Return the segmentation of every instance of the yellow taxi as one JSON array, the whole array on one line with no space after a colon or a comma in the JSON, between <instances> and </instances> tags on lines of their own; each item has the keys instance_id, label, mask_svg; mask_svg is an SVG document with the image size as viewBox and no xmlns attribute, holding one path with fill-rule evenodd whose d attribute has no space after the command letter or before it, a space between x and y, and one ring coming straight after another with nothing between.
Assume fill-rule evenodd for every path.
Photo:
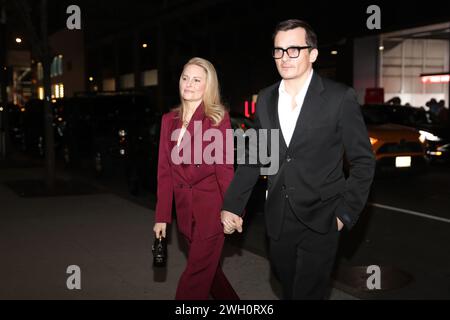
<instances>
[{"instance_id":1,"label":"yellow taxi","mask_svg":"<svg viewBox=\"0 0 450 320\"><path fill-rule=\"evenodd\" d=\"M407 170L415 170L419 171L423 170L426 166L425 152L424 147L420 140L420 134L416 129L401 125L390 123L389 113L380 106L362 105L362 111L367 127L370 139L377 163L377 169L382 171L391 170L396 170L400 171Z\"/></svg>"}]
</instances>

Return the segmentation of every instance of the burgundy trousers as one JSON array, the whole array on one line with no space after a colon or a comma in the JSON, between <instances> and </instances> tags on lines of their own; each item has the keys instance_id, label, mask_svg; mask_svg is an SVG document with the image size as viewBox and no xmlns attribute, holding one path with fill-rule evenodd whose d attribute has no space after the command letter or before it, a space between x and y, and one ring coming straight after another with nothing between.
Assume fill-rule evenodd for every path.
<instances>
[{"instance_id":1,"label":"burgundy trousers","mask_svg":"<svg viewBox=\"0 0 450 320\"><path fill-rule=\"evenodd\" d=\"M195 226L190 240L186 238L189 248L187 265L179 281L176 294L176 300L207 300L211 294L212 299L221 300L239 300L238 296L227 279L220 266L220 261L224 240L224 234L220 233L208 239L200 239L196 234Z\"/></svg>"}]
</instances>

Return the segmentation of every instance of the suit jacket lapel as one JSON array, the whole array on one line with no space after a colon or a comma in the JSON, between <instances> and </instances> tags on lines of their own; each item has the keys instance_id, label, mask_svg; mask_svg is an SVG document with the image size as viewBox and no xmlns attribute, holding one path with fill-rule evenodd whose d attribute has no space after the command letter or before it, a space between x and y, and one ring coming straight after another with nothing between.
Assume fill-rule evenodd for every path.
<instances>
[{"instance_id":1,"label":"suit jacket lapel","mask_svg":"<svg viewBox=\"0 0 450 320\"><path fill-rule=\"evenodd\" d=\"M182 139L178 148L183 148L186 144L191 143L192 148L193 147L194 135L194 125L196 121L203 121L204 117L205 116L203 103L199 106L198 106L196 110L192 116L187 128L186 127L186 132L189 132L190 138L191 139L187 139L185 134L182 138ZM175 128L177 129L181 129L182 124L182 120L181 119L177 119L177 123L175 124ZM175 147L178 141L175 141ZM197 134L201 134L201 132L197 132Z\"/></svg>"},{"instance_id":2,"label":"suit jacket lapel","mask_svg":"<svg viewBox=\"0 0 450 320\"><path fill-rule=\"evenodd\" d=\"M279 82L273 89L268 97L267 103L267 107L270 124L270 129L277 129L279 133L279 166L281 166L284 160L287 149L287 146L283 136L280 124L278 113L279 87ZM280 176L280 170L278 173L274 175L272 182L273 186L276 184ZM269 150L273 150L270 144L271 138L268 142L269 144Z\"/></svg>"},{"instance_id":3,"label":"suit jacket lapel","mask_svg":"<svg viewBox=\"0 0 450 320\"><path fill-rule=\"evenodd\" d=\"M321 93L324 89L322 81L319 75L314 72L310 85L307 91L301 111L297 120L296 124L290 144L289 149L293 148L301 141L304 136L303 132L307 124L313 121L315 115L321 108L321 106L325 101L321 95Z\"/></svg>"},{"instance_id":4,"label":"suit jacket lapel","mask_svg":"<svg viewBox=\"0 0 450 320\"><path fill-rule=\"evenodd\" d=\"M172 142L172 148L176 148L178 150L183 148L183 151L189 149L191 153L190 164L193 164L194 158L194 138L194 124L197 120L202 122L202 130L198 130L201 132L195 132L198 135L202 135L205 128L203 128L203 120L205 116L203 102L196 110L192 116L186 131L183 136L179 146L177 146L177 140ZM181 164L175 166L185 178L187 182L190 181L191 174L189 170L192 167L188 164L181 163ZM182 125L182 121L180 118L176 118L173 123L172 130L181 129ZM187 139L186 133L189 133L191 139ZM202 137L199 137L200 141L202 141ZM201 146L201 147L203 151L203 146Z\"/></svg>"},{"instance_id":5,"label":"suit jacket lapel","mask_svg":"<svg viewBox=\"0 0 450 320\"><path fill-rule=\"evenodd\" d=\"M278 91L279 85L278 85L274 87L274 88L270 93L267 103L268 103L268 110L270 123L271 127L270 129L278 129L279 131L280 140L279 147L280 154L284 154L287 149L287 146L281 130L278 113L278 105L279 93Z\"/></svg>"}]
</instances>

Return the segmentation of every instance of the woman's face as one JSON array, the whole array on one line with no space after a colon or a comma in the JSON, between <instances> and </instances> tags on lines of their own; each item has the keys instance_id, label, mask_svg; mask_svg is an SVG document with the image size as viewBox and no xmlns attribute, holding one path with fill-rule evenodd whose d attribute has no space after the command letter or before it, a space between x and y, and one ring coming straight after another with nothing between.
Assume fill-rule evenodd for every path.
<instances>
[{"instance_id":1,"label":"woman's face","mask_svg":"<svg viewBox=\"0 0 450 320\"><path fill-rule=\"evenodd\" d=\"M206 84L206 74L205 70L201 67L196 65L187 65L183 71L180 77L179 86L180 94L183 99L188 102L198 102L202 101L205 92Z\"/></svg>"}]
</instances>

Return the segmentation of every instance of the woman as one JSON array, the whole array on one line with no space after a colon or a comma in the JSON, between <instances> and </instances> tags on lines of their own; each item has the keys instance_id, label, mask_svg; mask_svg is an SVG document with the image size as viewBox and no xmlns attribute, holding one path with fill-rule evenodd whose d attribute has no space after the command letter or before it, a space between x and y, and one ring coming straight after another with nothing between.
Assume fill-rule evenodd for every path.
<instances>
[{"instance_id":1,"label":"woman","mask_svg":"<svg viewBox=\"0 0 450 320\"><path fill-rule=\"evenodd\" d=\"M239 299L221 269L219 263L224 240L223 227L220 220L220 212L224 195L233 177L234 171L232 163L226 164L226 157L228 150L225 143L226 129L231 128L229 116L221 102L217 76L214 66L207 60L200 58L193 58L185 65L179 81L181 104L178 108L164 115L162 121L158 165L158 183L156 213L156 220L154 231L157 237L165 237L167 223L171 223L172 199L174 194L178 229L187 240L189 249L187 265L178 283L176 298L189 300L208 299L210 293L213 298L222 300ZM202 137L206 130L213 129L220 131L223 140L221 154L214 154L223 160L212 164L206 164L202 154L209 142L204 142ZM201 163L193 157L201 151ZM200 149L194 142L195 138L201 140Z\"/></svg>"}]
</instances>

